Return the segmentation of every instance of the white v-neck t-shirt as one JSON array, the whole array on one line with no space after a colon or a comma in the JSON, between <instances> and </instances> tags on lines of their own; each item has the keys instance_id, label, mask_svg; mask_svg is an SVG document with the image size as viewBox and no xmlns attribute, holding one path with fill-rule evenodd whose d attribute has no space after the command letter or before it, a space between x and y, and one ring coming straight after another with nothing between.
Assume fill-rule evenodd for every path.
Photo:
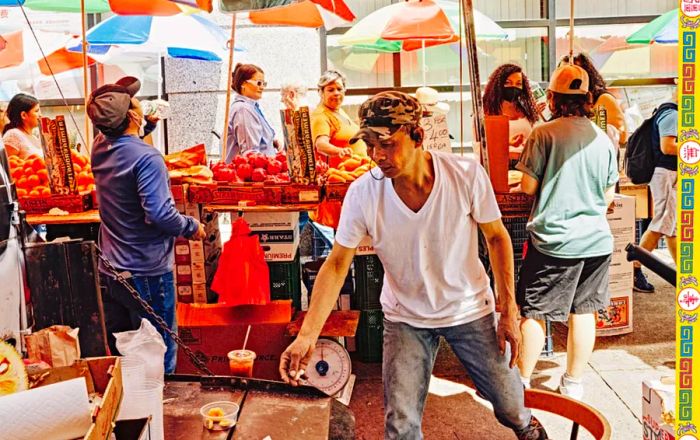
<instances>
[{"instance_id":1,"label":"white v-neck t-shirt","mask_svg":"<svg viewBox=\"0 0 700 440\"><path fill-rule=\"evenodd\" d=\"M335 239L342 246L355 249L365 236L370 236L375 250L384 267L385 275L380 301L386 319L393 322L402 322L418 328L434 328L460 325L483 317L494 311L494 298L486 272L478 256L478 223L487 223L499 219L501 215L488 177L484 169L476 161L446 153L431 152L435 174L434 186L424 206L417 213L407 207L394 190L392 179L375 180L383 174L376 167L351 184L344 200L339 224Z\"/></svg>"}]
</instances>

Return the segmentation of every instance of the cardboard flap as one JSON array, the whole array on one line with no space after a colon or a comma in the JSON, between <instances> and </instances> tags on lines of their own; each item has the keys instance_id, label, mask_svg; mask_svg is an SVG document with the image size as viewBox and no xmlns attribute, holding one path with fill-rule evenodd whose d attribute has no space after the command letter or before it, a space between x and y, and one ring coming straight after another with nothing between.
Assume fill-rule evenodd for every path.
<instances>
[{"instance_id":1,"label":"cardboard flap","mask_svg":"<svg viewBox=\"0 0 700 440\"><path fill-rule=\"evenodd\" d=\"M292 313L291 300L276 300L264 305L245 305L231 306L216 304L196 304L178 303L177 308L177 319L179 327L203 327L235 324L287 323L291 321Z\"/></svg>"}]
</instances>

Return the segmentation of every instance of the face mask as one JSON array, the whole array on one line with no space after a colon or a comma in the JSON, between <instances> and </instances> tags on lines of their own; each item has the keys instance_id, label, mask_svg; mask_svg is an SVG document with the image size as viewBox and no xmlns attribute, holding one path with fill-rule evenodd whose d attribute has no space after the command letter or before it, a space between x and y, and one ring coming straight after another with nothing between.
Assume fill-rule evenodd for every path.
<instances>
[{"instance_id":1,"label":"face mask","mask_svg":"<svg viewBox=\"0 0 700 440\"><path fill-rule=\"evenodd\" d=\"M515 101L519 97L522 92L522 88L510 87L505 87L502 94L504 100L511 102Z\"/></svg>"},{"instance_id":2,"label":"face mask","mask_svg":"<svg viewBox=\"0 0 700 440\"><path fill-rule=\"evenodd\" d=\"M145 135L145 127L147 122L146 122L145 118L143 118L140 120L140 124L138 134L139 138L143 138Z\"/></svg>"}]
</instances>

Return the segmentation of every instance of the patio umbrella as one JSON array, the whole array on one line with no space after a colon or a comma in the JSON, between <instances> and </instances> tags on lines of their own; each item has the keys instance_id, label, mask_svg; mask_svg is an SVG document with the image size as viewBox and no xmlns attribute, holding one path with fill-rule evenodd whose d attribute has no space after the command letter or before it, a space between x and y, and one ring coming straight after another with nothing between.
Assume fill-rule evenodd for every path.
<instances>
[{"instance_id":1,"label":"patio umbrella","mask_svg":"<svg viewBox=\"0 0 700 440\"><path fill-rule=\"evenodd\" d=\"M286 25L316 28L323 26L327 30L340 26L350 24L355 18L355 16L343 0L304 0L299 2L267 9L255 10L249 11L249 17L250 21L256 24L279 25Z\"/></svg>"},{"instance_id":2,"label":"patio umbrella","mask_svg":"<svg viewBox=\"0 0 700 440\"><path fill-rule=\"evenodd\" d=\"M97 13L112 12L123 15L174 15L183 12L189 12L198 9L208 9L205 1L200 8L197 0L182 0L178 1L168 0L85 0L85 13ZM60 12L81 12L81 0L22 0L26 8L39 11ZM18 6L17 0L0 0L0 5L11 6ZM211 2L209 2L209 11L211 11Z\"/></svg>"},{"instance_id":3,"label":"patio umbrella","mask_svg":"<svg viewBox=\"0 0 700 440\"><path fill-rule=\"evenodd\" d=\"M34 34L25 29L0 35L0 80L21 79L25 76L35 74L51 75L51 71L55 74L81 67L83 63L82 55L67 51L64 45L72 36L53 32L34 31ZM90 58L88 61L92 64L96 61ZM38 39L38 45L34 36Z\"/></svg>"},{"instance_id":4,"label":"patio umbrella","mask_svg":"<svg viewBox=\"0 0 700 440\"><path fill-rule=\"evenodd\" d=\"M116 45L133 46L138 45L138 50L165 54L175 57L218 61L222 61L222 55L226 52L227 40L226 33L214 22L198 14L187 15L181 14L173 16L113 16L91 28L87 33L87 41L89 45L88 52L104 53L109 46ZM80 43L69 50L81 51Z\"/></svg>"},{"instance_id":5,"label":"patio umbrella","mask_svg":"<svg viewBox=\"0 0 700 440\"><path fill-rule=\"evenodd\" d=\"M632 48L614 51L602 65L599 70L602 75L607 78L616 77L637 78L664 75L675 75L678 69L678 49L677 45L667 44L653 44L649 45L638 45Z\"/></svg>"},{"instance_id":6,"label":"patio umbrella","mask_svg":"<svg viewBox=\"0 0 700 440\"><path fill-rule=\"evenodd\" d=\"M398 52L404 50L414 50L422 48L420 38L416 39L407 38L393 41L386 39L383 35L389 24L399 25L402 21L391 21L406 13L407 8L415 8L413 1L393 4L379 9L362 19L344 34L338 41L342 45L365 48L385 52ZM485 15L474 9L475 30L477 38L483 40L504 40L508 38L507 32ZM461 18L458 3L445 0L436 0L432 2L442 11L449 22L453 35L457 35ZM433 33L438 37L432 38L427 33L423 35L427 47L451 42L454 38L446 35L441 31ZM406 33L395 33L390 28L390 33L386 33L390 38L407 37ZM406 16L418 18L416 14L412 13ZM422 31L430 32L432 31L422 26ZM421 23L413 23L414 27L418 27ZM439 18L441 27L443 23ZM429 1L424 0L423 4ZM406 47L403 46L406 40ZM443 38L438 36L443 34Z\"/></svg>"},{"instance_id":7,"label":"patio umbrella","mask_svg":"<svg viewBox=\"0 0 700 440\"><path fill-rule=\"evenodd\" d=\"M420 48L425 52L426 48L451 43L460 40L459 35L461 17L458 3L444 0L424 0L403 2L384 7L367 16L355 25L337 41L342 45L385 52L412 51ZM478 39L507 39L508 34L487 16L474 9L475 31ZM424 53L421 59L423 66L423 83L425 84L429 61L428 54ZM459 53L459 45L454 52Z\"/></svg>"},{"instance_id":8,"label":"patio umbrella","mask_svg":"<svg viewBox=\"0 0 700 440\"><path fill-rule=\"evenodd\" d=\"M625 41L632 44L636 43L649 44L653 43L670 44L678 44L679 14L679 9L674 9L658 17L628 37Z\"/></svg>"}]
</instances>

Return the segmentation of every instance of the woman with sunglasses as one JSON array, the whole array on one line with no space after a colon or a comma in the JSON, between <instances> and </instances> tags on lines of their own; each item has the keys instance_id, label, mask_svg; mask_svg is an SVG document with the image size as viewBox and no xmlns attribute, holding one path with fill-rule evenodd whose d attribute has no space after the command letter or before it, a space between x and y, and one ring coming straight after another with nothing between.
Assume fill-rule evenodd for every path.
<instances>
[{"instance_id":1,"label":"woman with sunglasses","mask_svg":"<svg viewBox=\"0 0 700 440\"><path fill-rule=\"evenodd\" d=\"M269 156L274 156L277 152L277 141L273 139L276 133L263 114L258 103L267 84L262 69L252 64L244 64L238 63L232 74L233 103L231 105L228 126L225 163L231 163L234 157L250 150L255 150Z\"/></svg>"},{"instance_id":2,"label":"woman with sunglasses","mask_svg":"<svg viewBox=\"0 0 700 440\"><path fill-rule=\"evenodd\" d=\"M317 85L322 100L311 115L311 126L315 149L322 157L326 158L330 167L337 167L346 157L355 153L365 156L367 153L366 146L362 140L350 145L349 141L359 130L359 126L353 121L341 107L345 95L346 85L346 79L340 72L333 70L328 70L320 78Z\"/></svg>"}]
</instances>

